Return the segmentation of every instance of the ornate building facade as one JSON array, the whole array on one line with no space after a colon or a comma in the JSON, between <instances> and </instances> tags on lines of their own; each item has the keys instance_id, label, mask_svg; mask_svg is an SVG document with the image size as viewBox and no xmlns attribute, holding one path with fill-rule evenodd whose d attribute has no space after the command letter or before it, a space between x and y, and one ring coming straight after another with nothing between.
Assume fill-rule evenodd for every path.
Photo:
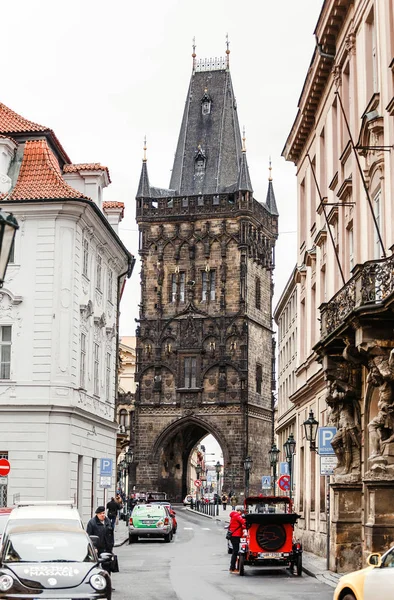
<instances>
[{"instance_id":1,"label":"ornate building facade","mask_svg":"<svg viewBox=\"0 0 394 600\"><path fill-rule=\"evenodd\" d=\"M298 462L297 467L298 509L301 514L300 529L306 548L324 553L329 531L331 569L345 571L360 567L368 552L385 550L394 537L393 499L394 485L394 346L393 323L394 288L392 251L394 246L393 210L394 68L394 3L375 0L325 0L315 31L317 44L300 99L298 113L282 154L297 165L299 251L297 263L298 271L299 354L296 373L298 384L292 399L297 409ZM331 513L327 520L319 458L310 448L304 437L302 424L312 409L320 425L332 425L338 429L332 443L338 462L330 483Z\"/></svg>"},{"instance_id":2,"label":"ornate building facade","mask_svg":"<svg viewBox=\"0 0 394 600\"><path fill-rule=\"evenodd\" d=\"M261 203L254 198L246 157L245 138L241 138L227 52L226 58L213 61L197 61L193 52L193 69L175 157L169 190L150 187L145 156L137 196L137 218L140 240L139 248L142 262L140 320L137 332L137 376L134 477L138 486L159 488L178 500L188 491L191 451L208 433L212 433L222 447L225 466L224 489L229 489L230 480L226 473L232 471L237 491L244 490L244 460L249 454L254 460L250 487L260 489L261 472L268 469L268 452L272 438L272 338L271 305L275 242L278 230L278 214L271 180L265 202Z\"/></svg>"}]
</instances>

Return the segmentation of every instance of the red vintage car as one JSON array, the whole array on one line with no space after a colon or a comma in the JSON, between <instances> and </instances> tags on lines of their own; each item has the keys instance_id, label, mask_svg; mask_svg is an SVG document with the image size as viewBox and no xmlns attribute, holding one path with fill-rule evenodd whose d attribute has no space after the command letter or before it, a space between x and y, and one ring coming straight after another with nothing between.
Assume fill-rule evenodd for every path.
<instances>
[{"instance_id":1,"label":"red vintage car","mask_svg":"<svg viewBox=\"0 0 394 600\"><path fill-rule=\"evenodd\" d=\"M246 498L244 503L245 511L246 528L240 542L238 565L239 573L242 577L245 573L245 566L273 568L279 567L288 568L293 572L295 568L298 576L302 575L302 545L294 537L294 525L299 517L293 510L293 505L290 498L282 496L257 496Z\"/></svg>"}]
</instances>

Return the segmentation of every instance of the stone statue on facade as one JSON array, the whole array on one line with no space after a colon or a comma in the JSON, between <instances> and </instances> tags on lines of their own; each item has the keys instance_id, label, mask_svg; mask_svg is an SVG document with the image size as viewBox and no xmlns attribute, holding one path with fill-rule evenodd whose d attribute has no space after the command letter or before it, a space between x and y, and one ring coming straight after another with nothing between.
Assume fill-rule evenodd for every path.
<instances>
[{"instance_id":1,"label":"stone statue on facade","mask_svg":"<svg viewBox=\"0 0 394 600\"><path fill-rule=\"evenodd\" d=\"M394 441L394 397L393 393L394 371L394 350L391 350L389 356L376 356L369 361L369 373L367 379L367 383L379 389L378 412L376 416L368 423L369 441L371 452L369 458L371 460L381 457L386 445Z\"/></svg>"}]
</instances>

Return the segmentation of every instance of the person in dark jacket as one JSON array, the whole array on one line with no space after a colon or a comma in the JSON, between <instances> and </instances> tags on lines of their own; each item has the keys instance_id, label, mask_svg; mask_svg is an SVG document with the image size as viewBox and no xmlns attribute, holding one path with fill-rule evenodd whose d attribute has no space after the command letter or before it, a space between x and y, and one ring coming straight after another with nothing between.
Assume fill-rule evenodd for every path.
<instances>
[{"instance_id":1,"label":"person in dark jacket","mask_svg":"<svg viewBox=\"0 0 394 600\"><path fill-rule=\"evenodd\" d=\"M240 543L240 539L243 534L243 530L246 526L246 521L242 516L243 510L243 506L238 506L229 514L230 520L228 529L231 534L231 541L233 550L232 553L230 565L230 573L239 573L239 570L236 569L236 565L239 549Z\"/></svg>"},{"instance_id":2,"label":"person in dark jacket","mask_svg":"<svg viewBox=\"0 0 394 600\"><path fill-rule=\"evenodd\" d=\"M95 512L95 516L89 520L86 530L89 536L93 535L99 538L96 548L99 555L102 553L107 552L112 553L114 542L114 532L109 519L106 515L104 506L98 506ZM103 562L103 568L110 573L110 564Z\"/></svg>"},{"instance_id":3,"label":"person in dark jacket","mask_svg":"<svg viewBox=\"0 0 394 600\"><path fill-rule=\"evenodd\" d=\"M107 515L111 523L113 530L115 529L115 525L117 516L118 515L119 505L116 501L114 497L113 496L109 502L108 502L106 507L107 509Z\"/></svg>"}]
</instances>

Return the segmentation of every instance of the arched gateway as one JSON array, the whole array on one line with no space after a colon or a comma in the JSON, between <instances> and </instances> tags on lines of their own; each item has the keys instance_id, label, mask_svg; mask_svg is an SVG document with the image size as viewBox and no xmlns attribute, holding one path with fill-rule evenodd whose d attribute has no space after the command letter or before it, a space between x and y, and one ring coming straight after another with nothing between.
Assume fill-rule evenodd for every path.
<instances>
[{"instance_id":1,"label":"arched gateway","mask_svg":"<svg viewBox=\"0 0 394 600\"><path fill-rule=\"evenodd\" d=\"M237 492L243 490L243 461L247 455L252 456L251 490L260 491L261 476L269 473L268 451L272 440L272 406L273 350L271 315L273 256L278 227L278 216L271 178L265 203L259 203L254 197L246 159L245 138L241 140L235 99L230 76L228 51L225 59L197 62L193 54L193 69L169 189L150 187L145 155L137 196L137 221L139 226L141 266L141 297L139 325L137 329L137 389L135 414L133 484L136 490L159 489L178 501L187 492L188 468L191 451L209 432L218 440L224 455L224 490L234 486Z\"/></svg>"}]
</instances>

